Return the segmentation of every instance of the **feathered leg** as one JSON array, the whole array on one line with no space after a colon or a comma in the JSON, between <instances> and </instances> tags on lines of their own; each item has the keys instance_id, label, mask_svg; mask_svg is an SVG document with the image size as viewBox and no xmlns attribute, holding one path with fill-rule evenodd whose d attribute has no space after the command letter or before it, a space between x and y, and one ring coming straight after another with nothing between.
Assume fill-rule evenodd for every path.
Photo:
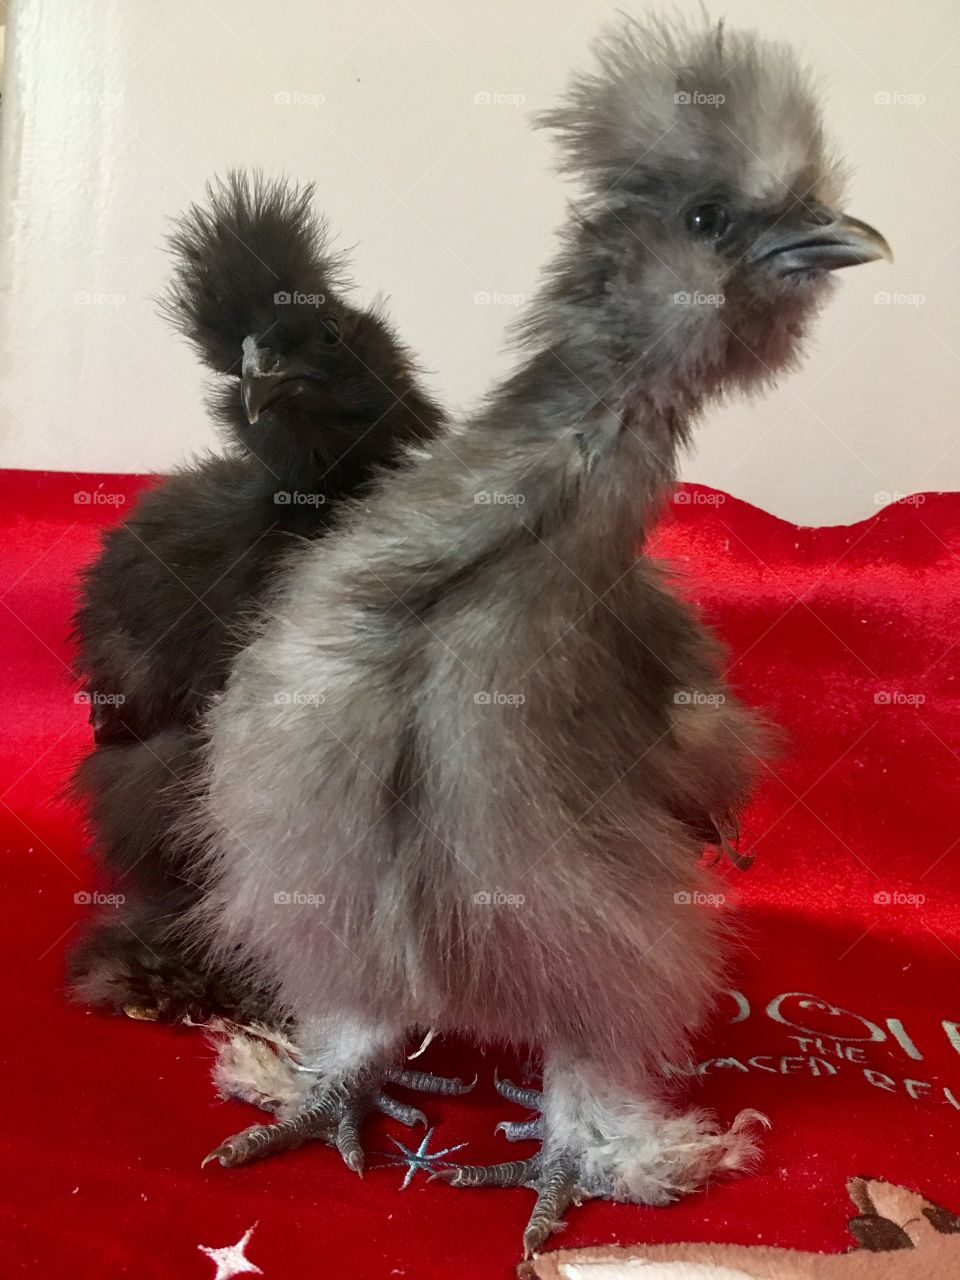
<instances>
[{"instance_id":1,"label":"feathered leg","mask_svg":"<svg viewBox=\"0 0 960 1280\"><path fill-rule=\"evenodd\" d=\"M753 1133L766 1119L754 1111L742 1111L726 1131L710 1114L702 1111L672 1112L657 1099L654 1090L630 1092L606 1085L594 1068L554 1064L548 1059L543 1095L498 1080L500 1094L523 1105L541 1108L541 1151L526 1159L490 1166L456 1166L434 1175L457 1187L522 1186L535 1190L536 1200L523 1239L527 1258L544 1244L570 1205L593 1197L661 1206L702 1185L714 1173L745 1168L755 1151ZM523 1132L505 1130L509 1139L534 1136L534 1122L522 1122Z\"/></svg>"},{"instance_id":2,"label":"feathered leg","mask_svg":"<svg viewBox=\"0 0 960 1280\"><path fill-rule=\"evenodd\" d=\"M409 1126L426 1125L424 1112L385 1093L383 1087L390 1084L420 1092L453 1096L471 1091L475 1084L402 1067L402 1042L394 1030L341 1021L328 1039L307 1056L307 1061L296 1068L309 1082L304 1092L278 1107L280 1118L275 1124L257 1124L225 1140L204 1158L203 1166L216 1158L223 1167L232 1167L297 1147L308 1141L320 1141L335 1147L349 1168L361 1175L365 1164L360 1134L365 1117L376 1110Z\"/></svg>"}]
</instances>

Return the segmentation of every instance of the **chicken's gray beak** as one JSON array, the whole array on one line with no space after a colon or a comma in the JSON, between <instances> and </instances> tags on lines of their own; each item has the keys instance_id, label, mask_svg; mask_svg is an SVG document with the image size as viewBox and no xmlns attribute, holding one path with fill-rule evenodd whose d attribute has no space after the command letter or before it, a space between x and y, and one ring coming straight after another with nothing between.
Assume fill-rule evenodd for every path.
<instances>
[{"instance_id":1,"label":"chicken's gray beak","mask_svg":"<svg viewBox=\"0 0 960 1280\"><path fill-rule=\"evenodd\" d=\"M830 271L883 258L892 263L893 254L885 238L871 226L854 218L839 214L821 221L810 215L800 226L800 219L780 222L759 237L748 255L748 260L754 263L765 262L782 275L813 271Z\"/></svg>"},{"instance_id":2,"label":"chicken's gray beak","mask_svg":"<svg viewBox=\"0 0 960 1280\"><path fill-rule=\"evenodd\" d=\"M259 346L257 336L249 335L244 340L242 346L243 353L241 371L241 402L248 421L251 425L257 422L261 413L273 399L277 397L282 384L290 384L298 376L284 366L274 353L267 348Z\"/></svg>"}]
</instances>

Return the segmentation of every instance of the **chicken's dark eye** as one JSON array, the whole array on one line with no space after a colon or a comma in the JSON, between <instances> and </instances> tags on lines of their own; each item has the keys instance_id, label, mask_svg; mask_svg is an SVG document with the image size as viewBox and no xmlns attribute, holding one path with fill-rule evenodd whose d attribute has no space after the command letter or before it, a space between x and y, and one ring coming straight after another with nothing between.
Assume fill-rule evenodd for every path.
<instances>
[{"instance_id":1,"label":"chicken's dark eye","mask_svg":"<svg viewBox=\"0 0 960 1280\"><path fill-rule=\"evenodd\" d=\"M686 215L686 225L691 234L701 239L716 240L722 236L730 224L730 218L724 205L718 202L712 202L699 205L689 210Z\"/></svg>"},{"instance_id":2,"label":"chicken's dark eye","mask_svg":"<svg viewBox=\"0 0 960 1280\"><path fill-rule=\"evenodd\" d=\"M327 344L334 345L340 341L341 335L340 327L337 321L331 317L325 317L323 321L324 327L324 339Z\"/></svg>"}]
</instances>

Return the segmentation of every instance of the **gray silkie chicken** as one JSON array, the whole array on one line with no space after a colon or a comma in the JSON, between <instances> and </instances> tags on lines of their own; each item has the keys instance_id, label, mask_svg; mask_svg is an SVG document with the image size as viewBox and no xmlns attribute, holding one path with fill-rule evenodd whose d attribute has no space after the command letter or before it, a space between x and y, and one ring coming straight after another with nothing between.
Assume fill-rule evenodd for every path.
<instances>
[{"instance_id":1,"label":"gray silkie chicken","mask_svg":"<svg viewBox=\"0 0 960 1280\"><path fill-rule=\"evenodd\" d=\"M318 538L330 527L338 499L360 495L380 470L396 462L401 445L434 436L444 416L420 384L415 364L381 314L347 301L340 260L311 204L312 190L237 172L210 187L208 203L190 207L170 238L175 267L164 310L218 378L212 407L224 431L226 450L188 465L146 494L126 521L106 532L102 554L84 573L75 625L80 673L90 700L96 747L75 773L74 788L88 808L95 852L126 897L123 905L94 920L70 960L72 990L77 998L138 1016L199 1019L224 1011L243 1021L271 1014L263 993L225 965L211 966L198 950L189 957L179 922L199 894L202 870L175 831L197 755L200 716L223 682L286 553L300 541Z\"/></svg>"},{"instance_id":2,"label":"gray silkie chicken","mask_svg":"<svg viewBox=\"0 0 960 1280\"><path fill-rule=\"evenodd\" d=\"M704 1111L677 1112L669 1101L662 1064L677 1059L713 1004L722 975L716 914L688 904L707 874L698 864L707 831L726 828L745 796L762 733L722 680L713 641L644 552L644 542L699 413L720 395L761 387L795 362L810 321L829 296L833 270L890 256L879 232L841 212L841 170L825 143L814 94L789 51L746 34L623 22L599 43L595 69L575 79L563 103L542 120L561 140L564 167L585 189L522 333L526 357L476 414L421 447L326 539L296 555L261 633L241 656L209 721L205 795L194 816L206 842L213 884L195 918L199 932L275 990L294 1022L301 1067L311 1087L272 1123L228 1138L210 1157L232 1166L315 1138L335 1145L351 1168L363 1168L360 1123L400 1068L409 1037L430 1028L486 1042L535 1043L544 1057L538 1121L508 1135L538 1133L539 1153L494 1167L460 1166L442 1174L456 1186L529 1186L537 1195L523 1245L537 1250L571 1201L591 1196L659 1205L751 1160L757 1116L745 1111L726 1129Z\"/></svg>"}]
</instances>

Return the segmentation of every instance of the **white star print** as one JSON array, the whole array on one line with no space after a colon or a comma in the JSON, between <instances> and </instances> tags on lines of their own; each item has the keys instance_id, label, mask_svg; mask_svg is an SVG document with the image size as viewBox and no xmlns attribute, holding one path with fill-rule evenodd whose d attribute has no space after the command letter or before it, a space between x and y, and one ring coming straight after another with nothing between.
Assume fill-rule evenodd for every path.
<instances>
[{"instance_id":1,"label":"white star print","mask_svg":"<svg viewBox=\"0 0 960 1280\"><path fill-rule=\"evenodd\" d=\"M198 1245L198 1249L213 1260L217 1268L214 1280L228 1280L243 1273L263 1274L262 1270L245 1257L245 1249L258 1223L254 1223L243 1235L236 1244L220 1248L214 1248Z\"/></svg>"}]
</instances>

